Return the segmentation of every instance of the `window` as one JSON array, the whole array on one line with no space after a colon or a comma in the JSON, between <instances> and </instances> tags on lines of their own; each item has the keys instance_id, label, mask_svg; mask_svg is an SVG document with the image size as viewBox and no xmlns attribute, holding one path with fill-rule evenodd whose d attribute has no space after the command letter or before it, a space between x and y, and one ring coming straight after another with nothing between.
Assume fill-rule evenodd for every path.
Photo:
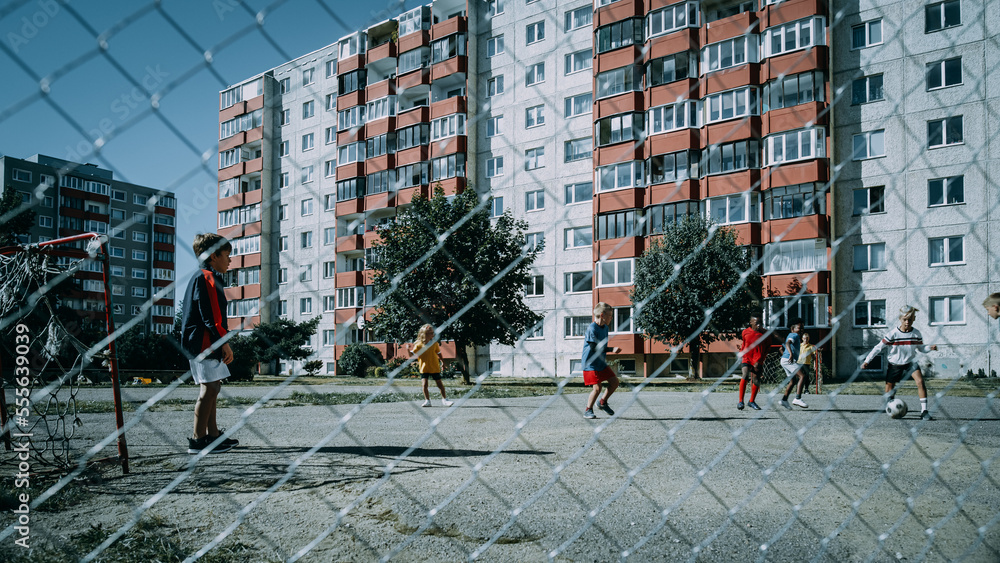
<instances>
[{"instance_id":1,"label":"window","mask_svg":"<svg viewBox=\"0 0 1000 563\"><path fill-rule=\"evenodd\" d=\"M124 266L111 266L111 275L117 277L124 277L125 273L125 269Z\"/></svg>"},{"instance_id":2,"label":"window","mask_svg":"<svg viewBox=\"0 0 1000 563\"><path fill-rule=\"evenodd\" d=\"M580 203L591 203L593 196L593 186L592 182L583 182L581 183L569 184L565 186L565 203L568 205Z\"/></svg>"},{"instance_id":3,"label":"window","mask_svg":"<svg viewBox=\"0 0 1000 563\"><path fill-rule=\"evenodd\" d=\"M739 170L760 168L759 141L751 139L746 141L741 141L719 145L711 145L703 152L703 173L708 175L734 172Z\"/></svg>"},{"instance_id":4,"label":"window","mask_svg":"<svg viewBox=\"0 0 1000 563\"><path fill-rule=\"evenodd\" d=\"M877 131L866 132L853 136L853 159L854 161L885 156L884 135L884 130L875 130Z\"/></svg>"},{"instance_id":5,"label":"window","mask_svg":"<svg viewBox=\"0 0 1000 563\"><path fill-rule=\"evenodd\" d=\"M309 183L313 181L314 165L309 165L302 168L301 173L301 184Z\"/></svg>"},{"instance_id":6,"label":"window","mask_svg":"<svg viewBox=\"0 0 1000 563\"><path fill-rule=\"evenodd\" d=\"M280 221L287 220L289 217L288 208L288 204L282 204L284 205L279 205L278 209L277 220Z\"/></svg>"},{"instance_id":7,"label":"window","mask_svg":"<svg viewBox=\"0 0 1000 563\"><path fill-rule=\"evenodd\" d=\"M625 258L627 259L609 260L602 260L597 264L598 280L598 286L611 286L628 285L633 284L634 258Z\"/></svg>"},{"instance_id":8,"label":"window","mask_svg":"<svg viewBox=\"0 0 1000 563\"><path fill-rule=\"evenodd\" d=\"M928 182L928 206L952 205L965 203L964 198L964 176L960 175L951 177L930 179Z\"/></svg>"},{"instance_id":9,"label":"window","mask_svg":"<svg viewBox=\"0 0 1000 563\"><path fill-rule=\"evenodd\" d=\"M750 34L717 43L711 44L703 48L701 53L702 67L705 73L721 70L745 64L758 62L757 50L758 46L757 35Z\"/></svg>"},{"instance_id":10,"label":"window","mask_svg":"<svg viewBox=\"0 0 1000 563\"><path fill-rule=\"evenodd\" d=\"M490 37L487 41L486 49L487 57L492 57L504 53L504 38L503 33L494 37ZM498 93L502 93L503 90L502 85L502 77L498 77L500 80L500 87ZM491 96L496 94L487 94Z\"/></svg>"},{"instance_id":11,"label":"window","mask_svg":"<svg viewBox=\"0 0 1000 563\"><path fill-rule=\"evenodd\" d=\"M545 166L544 159L544 147L538 147L525 150L525 158L524 169L527 171L541 168Z\"/></svg>"},{"instance_id":12,"label":"window","mask_svg":"<svg viewBox=\"0 0 1000 563\"><path fill-rule=\"evenodd\" d=\"M314 202L313 198L308 198L300 201L300 216L308 216L313 214L314 210Z\"/></svg>"},{"instance_id":13,"label":"window","mask_svg":"<svg viewBox=\"0 0 1000 563\"><path fill-rule=\"evenodd\" d=\"M687 52L681 52L672 55L651 60L646 64L645 71L647 88L669 83L688 78L694 78L698 76L697 62L698 58L696 54Z\"/></svg>"},{"instance_id":14,"label":"window","mask_svg":"<svg viewBox=\"0 0 1000 563\"><path fill-rule=\"evenodd\" d=\"M38 215L38 223L39 227L49 228L53 227L54 222L52 216L46 216Z\"/></svg>"},{"instance_id":15,"label":"window","mask_svg":"<svg viewBox=\"0 0 1000 563\"><path fill-rule=\"evenodd\" d=\"M765 112L815 101L821 101L825 100L824 83L824 75L820 72L808 72L769 81L764 87L763 102Z\"/></svg>"},{"instance_id":16,"label":"window","mask_svg":"<svg viewBox=\"0 0 1000 563\"><path fill-rule=\"evenodd\" d=\"M304 152L313 149L314 145L314 133L309 133L302 136L302 151Z\"/></svg>"},{"instance_id":17,"label":"window","mask_svg":"<svg viewBox=\"0 0 1000 563\"><path fill-rule=\"evenodd\" d=\"M390 95L366 102L366 122L371 122L396 115L396 96Z\"/></svg>"},{"instance_id":18,"label":"window","mask_svg":"<svg viewBox=\"0 0 1000 563\"><path fill-rule=\"evenodd\" d=\"M363 286L357 286L355 287L343 288L337 289L336 295L337 299L337 308L355 308L362 307L364 303L365 289Z\"/></svg>"},{"instance_id":19,"label":"window","mask_svg":"<svg viewBox=\"0 0 1000 563\"><path fill-rule=\"evenodd\" d=\"M502 116L492 116L487 119L486 137L491 137L499 135L501 126Z\"/></svg>"},{"instance_id":20,"label":"window","mask_svg":"<svg viewBox=\"0 0 1000 563\"><path fill-rule=\"evenodd\" d=\"M545 124L544 111L544 105L537 105L526 109L525 128L534 127Z\"/></svg>"},{"instance_id":21,"label":"window","mask_svg":"<svg viewBox=\"0 0 1000 563\"><path fill-rule=\"evenodd\" d=\"M584 337L587 329L592 321L591 317L587 316L569 316L565 318L565 330L564 335L568 338L580 338Z\"/></svg>"},{"instance_id":22,"label":"window","mask_svg":"<svg viewBox=\"0 0 1000 563\"><path fill-rule=\"evenodd\" d=\"M540 275L529 276L529 280L526 285L526 297L540 296L544 295L544 276Z\"/></svg>"},{"instance_id":23,"label":"window","mask_svg":"<svg viewBox=\"0 0 1000 563\"><path fill-rule=\"evenodd\" d=\"M629 91L637 91L641 89L641 77L634 66L628 66L597 74L597 99L617 95Z\"/></svg>"},{"instance_id":24,"label":"window","mask_svg":"<svg viewBox=\"0 0 1000 563\"><path fill-rule=\"evenodd\" d=\"M672 32L690 26L696 28L699 24L698 2L685 2L652 11L646 17L645 28L647 39Z\"/></svg>"},{"instance_id":25,"label":"window","mask_svg":"<svg viewBox=\"0 0 1000 563\"><path fill-rule=\"evenodd\" d=\"M526 241L525 246L525 250L529 252L537 250L541 250L544 246L544 233L540 232L533 233L527 233L525 236Z\"/></svg>"},{"instance_id":26,"label":"window","mask_svg":"<svg viewBox=\"0 0 1000 563\"><path fill-rule=\"evenodd\" d=\"M566 118L573 117L580 115L587 114L592 112L593 96L591 92L581 94L565 98L565 110L564 114Z\"/></svg>"},{"instance_id":27,"label":"window","mask_svg":"<svg viewBox=\"0 0 1000 563\"><path fill-rule=\"evenodd\" d=\"M307 297L305 298L300 298L300 314L305 315L312 314L312 297Z\"/></svg>"},{"instance_id":28,"label":"window","mask_svg":"<svg viewBox=\"0 0 1000 563\"><path fill-rule=\"evenodd\" d=\"M572 162L580 160L590 159L593 148L593 141L591 137L585 137L564 142L565 151L564 162Z\"/></svg>"},{"instance_id":29,"label":"window","mask_svg":"<svg viewBox=\"0 0 1000 563\"><path fill-rule=\"evenodd\" d=\"M545 209L544 198L545 194L544 190L533 190L535 191L530 191L525 194L525 207L526 211L535 211Z\"/></svg>"},{"instance_id":30,"label":"window","mask_svg":"<svg viewBox=\"0 0 1000 563\"><path fill-rule=\"evenodd\" d=\"M131 292L132 297L143 298L147 298L147 288L143 287L139 287L133 286Z\"/></svg>"},{"instance_id":31,"label":"window","mask_svg":"<svg viewBox=\"0 0 1000 563\"><path fill-rule=\"evenodd\" d=\"M944 119L928 121L928 148L933 148L959 144L963 143L963 116L953 116Z\"/></svg>"},{"instance_id":32,"label":"window","mask_svg":"<svg viewBox=\"0 0 1000 563\"><path fill-rule=\"evenodd\" d=\"M132 250L132 259L135 261L143 261L143 262L147 260L147 252L143 250Z\"/></svg>"},{"instance_id":33,"label":"window","mask_svg":"<svg viewBox=\"0 0 1000 563\"><path fill-rule=\"evenodd\" d=\"M612 320L609 329L609 333L629 333L633 332L632 313L632 309L627 307L617 308L616 306L613 310Z\"/></svg>"},{"instance_id":34,"label":"window","mask_svg":"<svg viewBox=\"0 0 1000 563\"><path fill-rule=\"evenodd\" d=\"M431 161L432 167L432 180L435 181L448 178L465 176L465 153L457 153L442 158L438 158Z\"/></svg>"},{"instance_id":35,"label":"window","mask_svg":"<svg viewBox=\"0 0 1000 563\"><path fill-rule=\"evenodd\" d=\"M279 146L279 156L284 157L289 155L290 148L289 141L282 141Z\"/></svg>"},{"instance_id":36,"label":"window","mask_svg":"<svg viewBox=\"0 0 1000 563\"><path fill-rule=\"evenodd\" d=\"M289 281L287 268L278 268L277 273L277 284L285 284Z\"/></svg>"},{"instance_id":37,"label":"window","mask_svg":"<svg viewBox=\"0 0 1000 563\"><path fill-rule=\"evenodd\" d=\"M117 190L111 190L111 199L117 201L126 201L126 195L127 195L125 191Z\"/></svg>"},{"instance_id":38,"label":"window","mask_svg":"<svg viewBox=\"0 0 1000 563\"><path fill-rule=\"evenodd\" d=\"M491 203L491 218L495 218L501 216L504 212L504 202L503 196L493 196Z\"/></svg>"},{"instance_id":39,"label":"window","mask_svg":"<svg viewBox=\"0 0 1000 563\"><path fill-rule=\"evenodd\" d=\"M131 273L131 277L134 279L139 279L144 280L148 278L148 273L146 269L138 268L132 268Z\"/></svg>"},{"instance_id":40,"label":"window","mask_svg":"<svg viewBox=\"0 0 1000 563\"><path fill-rule=\"evenodd\" d=\"M312 266L313 265L309 264L299 266L299 282L308 282L312 280Z\"/></svg>"},{"instance_id":41,"label":"window","mask_svg":"<svg viewBox=\"0 0 1000 563\"><path fill-rule=\"evenodd\" d=\"M567 32L587 26L592 24L593 13L593 9L591 5L587 5L576 9L565 12L565 31Z\"/></svg>"},{"instance_id":42,"label":"window","mask_svg":"<svg viewBox=\"0 0 1000 563\"><path fill-rule=\"evenodd\" d=\"M314 82L314 68L309 68L307 69L303 69L303 86L309 85Z\"/></svg>"},{"instance_id":43,"label":"window","mask_svg":"<svg viewBox=\"0 0 1000 563\"><path fill-rule=\"evenodd\" d=\"M300 233L300 247L304 249L312 247L312 233L313 232L309 231L304 232Z\"/></svg>"},{"instance_id":44,"label":"window","mask_svg":"<svg viewBox=\"0 0 1000 563\"><path fill-rule=\"evenodd\" d=\"M116 284L112 284L112 295L119 296L125 296L124 286ZM120 305L116 305L116 308L122 306ZM117 309L115 312L118 313Z\"/></svg>"},{"instance_id":45,"label":"window","mask_svg":"<svg viewBox=\"0 0 1000 563\"><path fill-rule=\"evenodd\" d=\"M601 192L634 187L639 187L644 185L643 169L643 161L632 161L628 162L618 163L597 168L598 192Z\"/></svg>"},{"instance_id":46,"label":"window","mask_svg":"<svg viewBox=\"0 0 1000 563\"><path fill-rule=\"evenodd\" d=\"M525 74L525 86L531 86L543 82L545 78L544 62L540 62L528 67Z\"/></svg>"},{"instance_id":47,"label":"window","mask_svg":"<svg viewBox=\"0 0 1000 563\"><path fill-rule=\"evenodd\" d=\"M853 80L852 85L852 105L856 105L876 101L880 101L884 100L883 85L883 74L877 74Z\"/></svg>"},{"instance_id":48,"label":"window","mask_svg":"<svg viewBox=\"0 0 1000 563\"><path fill-rule=\"evenodd\" d=\"M637 18L629 18L605 26L599 27L596 31L596 38L597 50L599 54L635 44L643 44L643 24L641 19Z\"/></svg>"},{"instance_id":49,"label":"window","mask_svg":"<svg viewBox=\"0 0 1000 563\"><path fill-rule=\"evenodd\" d=\"M539 321L537 324L527 330L524 334L524 339L540 339L544 338L544 321Z\"/></svg>"},{"instance_id":50,"label":"window","mask_svg":"<svg viewBox=\"0 0 1000 563\"><path fill-rule=\"evenodd\" d=\"M486 160L486 177L491 178L501 176L503 175L503 156L491 158Z\"/></svg>"},{"instance_id":51,"label":"window","mask_svg":"<svg viewBox=\"0 0 1000 563\"><path fill-rule=\"evenodd\" d=\"M759 194L755 192L744 192L744 193L705 200L707 217L720 225L724 225L760 221Z\"/></svg>"},{"instance_id":52,"label":"window","mask_svg":"<svg viewBox=\"0 0 1000 563\"><path fill-rule=\"evenodd\" d=\"M825 156L826 141L825 130L820 127L816 127L780 133L766 137L764 141L764 166L772 166L783 163L816 158L821 158Z\"/></svg>"},{"instance_id":53,"label":"window","mask_svg":"<svg viewBox=\"0 0 1000 563\"><path fill-rule=\"evenodd\" d=\"M305 102L302 106L302 118L306 119L310 118L314 116L314 110L315 104L313 100Z\"/></svg>"},{"instance_id":54,"label":"window","mask_svg":"<svg viewBox=\"0 0 1000 563\"><path fill-rule=\"evenodd\" d=\"M647 180L650 185L668 182L679 182L699 176L699 162L700 156L697 151L680 151L678 152L653 156L646 163Z\"/></svg>"},{"instance_id":55,"label":"window","mask_svg":"<svg viewBox=\"0 0 1000 563\"><path fill-rule=\"evenodd\" d=\"M689 216L697 216L700 212L698 202L691 201L651 206L646 209L646 225L648 234L661 234L672 224L680 221Z\"/></svg>"},{"instance_id":56,"label":"window","mask_svg":"<svg viewBox=\"0 0 1000 563\"><path fill-rule=\"evenodd\" d=\"M789 23L770 27L766 29L762 35L761 42L765 57L771 57L798 50L812 47L816 45L825 45L826 29L826 22L824 17L812 17Z\"/></svg>"},{"instance_id":57,"label":"window","mask_svg":"<svg viewBox=\"0 0 1000 563\"><path fill-rule=\"evenodd\" d=\"M291 120L290 119L290 109L284 109L280 114L279 120L279 124L282 126L290 124Z\"/></svg>"},{"instance_id":58,"label":"window","mask_svg":"<svg viewBox=\"0 0 1000 563\"><path fill-rule=\"evenodd\" d=\"M853 247L854 261L854 271L865 271L886 270L885 243L874 243L872 244L866 244L856 245Z\"/></svg>"},{"instance_id":59,"label":"window","mask_svg":"<svg viewBox=\"0 0 1000 563\"><path fill-rule=\"evenodd\" d=\"M462 33L450 35L431 43L431 59L432 63L437 63L458 56L464 56L466 53L466 35Z\"/></svg>"},{"instance_id":60,"label":"window","mask_svg":"<svg viewBox=\"0 0 1000 563\"><path fill-rule=\"evenodd\" d=\"M884 186L875 186L866 188L856 189L853 192L853 215L857 216L866 214L885 213L885 190Z\"/></svg>"},{"instance_id":61,"label":"window","mask_svg":"<svg viewBox=\"0 0 1000 563\"><path fill-rule=\"evenodd\" d=\"M926 65L926 87L928 91L935 89L948 87L962 84L963 77L961 57L932 62Z\"/></svg>"},{"instance_id":62,"label":"window","mask_svg":"<svg viewBox=\"0 0 1000 563\"><path fill-rule=\"evenodd\" d=\"M337 160L328 160L324 162L324 177L329 178L334 178L336 175Z\"/></svg>"},{"instance_id":63,"label":"window","mask_svg":"<svg viewBox=\"0 0 1000 563\"><path fill-rule=\"evenodd\" d=\"M871 21L852 27L852 50L862 49L883 43L882 42L882 19Z\"/></svg>"},{"instance_id":64,"label":"window","mask_svg":"<svg viewBox=\"0 0 1000 563\"><path fill-rule=\"evenodd\" d=\"M775 242L764 246L764 275L773 274L827 270L827 247L824 239L805 239L807 240Z\"/></svg>"},{"instance_id":65,"label":"window","mask_svg":"<svg viewBox=\"0 0 1000 563\"><path fill-rule=\"evenodd\" d=\"M826 194L821 185L809 183L789 186L772 187L764 192L765 202L765 220L792 218L816 214L825 214L826 206Z\"/></svg>"},{"instance_id":66,"label":"window","mask_svg":"<svg viewBox=\"0 0 1000 563\"><path fill-rule=\"evenodd\" d=\"M500 14L504 13L504 8L505 0L488 0L487 17L494 17Z\"/></svg>"},{"instance_id":67,"label":"window","mask_svg":"<svg viewBox=\"0 0 1000 563\"><path fill-rule=\"evenodd\" d=\"M568 228L564 230L565 238L564 249L570 249L591 247L593 244L593 229L590 225L585 227L580 227Z\"/></svg>"},{"instance_id":68,"label":"window","mask_svg":"<svg viewBox=\"0 0 1000 563\"><path fill-rule=\"evenodd\" d=\"M925 32L929 33L941 30L947 28L961 25L961 19L960 0L950 0L940 3L929 5L925 7Z\"/></svg>"},{"instance_id":69,"label":"window","mask_svg":"<svg viewBox=\"0 0 1000 563\"><path fill-rule=\"evenodd\" d=\"M30 183L32 180L32 173L29 171L18 169L12 169L12 179L19 182Z\"/></svg>"},{"instance_id":70,"label":"window","mask_svg":"<svg viewBox=\"0 0 1000 563\"><path fill-rule=\"evenodd\" d=\"M624 113L600 119L595 124L595 136L599 147L626 141L640 141L644 136L644 117L642 113Z\"/></svg>"},{"instance_id":71,"label":"window","mask_svg":"<svg viewBox=\"0 0 1000 563\"><path fill-rule=\"evenodd\" d=\"M526 25L526 44L530 44L544 40L545 34L544 20L536 22Z\"/></svg>"},{"instance_id":72,"label":"window","mask_svg":"<svg viewBox=\"0 0 1000 563\"><path fill-rule=\"evenodd\" d=\"M120 258L124 258L125 254L124 249L120 247L115 247L111 246L109 252L111 257Z\"/></svg>"},{"instance_id":73,"label":"window","mask_svg":"<svg viewBox=\"0 0 1000 563\"><path fill-rule=\"evenodd\" d=\"M436 119L431 122L431 140L433 141L458 135L466 135L466 115L463 113L458 113Z\"/></svg>"},{"instance_id":74,"label":"window","mask_svg":"<svg viewBox=\"0 0 1000 563\"><path fill-rule=\"evenodd\" d=\"M965 296L946 296L944 297L931 297L929 311L929 324L933 325L940 324L965 324L964 312L965 310Z\"/></svg>"},{"instance_id":75,"label":"window","mask_svg":"<svg viewBox=\"0 0 1000 563\"><path fill-rule=\"evenodd\" d=\"M592 49L590 48L565 55L565 74L567 75L586 70L591 69L593 61L592 54Z\"/></svg>"},{"instance_id":76,"label":"window","mask_svg":"<svg viewBox=\"0 0 1000 563\"><path fill-rule=\"evenodd\" d=\"M133 204L138 205L146 205L148 198L147 196L139 194L133 194Z\"/></svg>"},{"instance_id":77,"label":"window","mask_svg":"<svg viewBox=\"0 0 1000 563\"><path fill-rule=\"evenodd\" d=\"M338 111L338 130L341 131L361 126L365 124L365 105L359 105L347 109Z\"/></svg>"},{"instance_id":78,"label":"window","mask_svg":"<svg viewBox=\"0 0 1000 563\"><path fill-rule=\"evenodd\" d=\"M564 291L567 293L578 293L591 292L593 284L593 274L589 271L582 271L580 272L569 272L565 273L565 282Z\"/></svg>"},{"instance_id":79,"label":"window","mask_svg":"<svg viewBox=\"0 0 1000 563\"><path fill-rule=\"evenodd\" d=\"M495 96L504 93L504 78L502 74L498 76L494 77L487 80L487 97Z\"/></svg>"},{"instance_id":80,"label":"window","mask_svg":"<svg viewBox=\"0 0 1000 563\"><path fill-rule=\"evenodd\" d=\"M637 220L637 215L635 210L624 210L616 212L603 214L599 214L596 219L597 235L597 240L604 240L627 237L631 237L641 234Z\"/></svg>"},{"instance_id":81,"label":"window","mask_svg":"<svg viewBox=\"0 0 1000 563\"><path fill-rule=\"evenodd\" d=\"M929 240L929 266L942 266L964 264L964 236L954 236L952 237L934 238Z\"/></svg>"},{"instance_id":82,"label":"window","mask_svg":"<svg viewBox=\"0 0 1000 563\"><path fill-rule=\"evenodd\" d=\"M788 324L791 319L801 318L806 327L815 327L828 326L828 320L827 295L798 295L790 297L765 299L763 325L769 328L788 328Z\"/></svg>"},{"instance_id":83,"label":"window","mask_svg":"<svg viewBox=\"0 0 1000 563\"><path fill-rule=\"evenodd\" d=\"M753 86L706 96L705 101L707 124L737 118L741 118L753 115L759 115L759 110L757 98L757 89ZM697 126L697 123L692 123L688 126ZM678 124L681 128L684 124Z\"/></svg>"},{"instance_id":84,"label":"window","mask_svg":"<svg viewBox=\"0 0 1000 563\"><path fill-rule=\"evenodd\" d=\"M338 165L344 165L360 161L365 158L366 145L365 142L356 142L344 144L338 146L337 161Z\"/></svg>"},{"instance_id":85,"label":"window","mask_svg":"<svg viewBox=\"0 0 1000 563\"><path fill-rule=\"evenodd\" d=\"M344 95L364 88L367 83L367 69L358 69L338 76L338 91L339 95Z\"/></svg>"},{"instance_id":86,"label":"window","mask_svg":"<svg viewBox=\"0 0 1000 563\"><path fill-rule=\"evenodd\" d=\"M42 206L48 208L53 208L54 206L54 197L52 196L44 196L42 202Z\"/></svg>"},{"instance_id":87,"label":"window","mask_svg":"<svg viewBox=\"0 0 1000 563\"><path fill-rule=\"evenodd\" d=\"M363 198L366 194L365 183L364 178L354 178L337 182L337 201L346 201L359 198Z\"/></svg>"},{"instance_id":88,"label":"window","mask_svg":"<svg viewBox=\"0 0 1000 563\"><path fill-rule=\"evenodd\" d=\"M367 175L365 179L366 183L365 194L370 195L387 192L390 184L388 171L382 171Z\"/></svg>"}]
</instances>

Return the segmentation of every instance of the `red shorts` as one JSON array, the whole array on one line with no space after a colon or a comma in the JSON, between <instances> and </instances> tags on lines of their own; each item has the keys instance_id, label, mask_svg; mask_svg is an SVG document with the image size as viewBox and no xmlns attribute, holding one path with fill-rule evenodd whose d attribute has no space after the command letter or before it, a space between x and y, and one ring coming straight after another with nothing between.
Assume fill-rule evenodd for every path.
<instances>
[{"instance_id":1,"label":"red shorts","mask_svg":"<svg viewBox=\"0 0 1000 563\"><path fill-rule=\"evenodd\" d=\"M590 386L617 378L616 374L609 366L599 371L591 371L585 370L583 373L583 377L584 385Z\"/></svg>"}]
</instances>

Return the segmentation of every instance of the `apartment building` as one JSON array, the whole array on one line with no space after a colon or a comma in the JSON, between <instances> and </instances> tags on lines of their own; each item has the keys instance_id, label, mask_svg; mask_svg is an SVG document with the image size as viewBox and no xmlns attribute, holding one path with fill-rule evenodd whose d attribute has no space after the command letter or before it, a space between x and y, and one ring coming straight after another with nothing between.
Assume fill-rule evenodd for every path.
<instances>
[{"instance_id":1,"label":"apartment building","mask_svg":"<svg viewBox=\"0 0 1000 563\"><path fill-rule=\"evenodd\" d=\"M90 164L82 164L42 155L35 155L23 160L9 156L0 157L0 169L4 190L17 190L37 214L34 225L22 242L35 243L90 232L109 236L106 247L109 252L113 313L116 325L141 316L145 330L166 335L173 329L175 292L171 286L175 278L175 219L176 199L172 193L114 179L112 171ZM103 266L97 262L88 264L73 278L78 289L62 300L62 304L83 314L104 310Z\"/></svg>"}]
</instances>

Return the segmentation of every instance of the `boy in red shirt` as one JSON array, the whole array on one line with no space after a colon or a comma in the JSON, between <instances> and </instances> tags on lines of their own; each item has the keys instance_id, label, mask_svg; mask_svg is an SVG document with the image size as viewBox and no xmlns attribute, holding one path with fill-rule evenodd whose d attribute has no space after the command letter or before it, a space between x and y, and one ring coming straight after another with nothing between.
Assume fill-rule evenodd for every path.
<instances>
[{"instance_id":1,"label":"boy in red shirt","mask_svg":"<svg viewBox=\"0 0 1000 563\"><path fill-rule=\"evenodd\" d=\"M739 401L736 407L740 410L744 409L744 397L748 375L751 380L751 396L748 405L753 410L762 410L754 401L759 390L758 378L763 357L761 350L765 337L759 330L759 320L758 316L751 316L748 327L742 331L742 342L739 349L738 357L741 357L741 368L742 376L739 387Z\"/></svg>"}]
</instances>

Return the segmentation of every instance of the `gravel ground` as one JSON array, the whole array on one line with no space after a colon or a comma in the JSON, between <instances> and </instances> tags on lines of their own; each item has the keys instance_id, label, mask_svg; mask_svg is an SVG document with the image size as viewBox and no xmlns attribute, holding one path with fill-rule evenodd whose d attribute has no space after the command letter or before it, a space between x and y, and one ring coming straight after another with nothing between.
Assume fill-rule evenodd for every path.
<instances>
[{"instance_id":1,"label":"gravel ground","mask_svg":"<svg viewBox=\"0 0 1000 563\"><path fill-rule=\"evenodd\" d=\"M219 536L222 544L207 552L217 560L282 561L300 553L303 561L457 561L474 557L484 561L611 561L626 555L632 561L1000 561L1000 472L994 463L1000 451L1000 415L992 399L945 397L934 408L937 421L919 421L917 397L905 397L913 412L901 421L874 411L881 399L873 396L807 396L809 410L786 411L773 402L760 412L735 410L733 393L679 393L646 390L638 394L619 393L611 400L618 416L583 420L584 395L465 401L452 408L422 408L415 402L369 404L356 413L354 405L266 407L249 414L233 407L219 411L220 423L233 428L243 412L245 425L235 433L242 444L231 452L207 456L191 466L183 438L190 432L190 405L148 413L127 433L132 473L123 476L114 466L103 467L100 478L72 484L59 510L33 512L33 545L71 545L93 524L112 531L128 522L139 505L150 505L144 516L161 522L160 532L192 554ZM113 423L109 414L82 415L81 442L97 441ZM0 561L19 553L9 537L0 540ZM251 555L226 556L232 545L252 548ZM8 462L0 467L5 478L15 470ZM11 513L4 511L0 524L10 525ZM112 447L96 457L114 455Z\"/></svg>"}]
</instances>

